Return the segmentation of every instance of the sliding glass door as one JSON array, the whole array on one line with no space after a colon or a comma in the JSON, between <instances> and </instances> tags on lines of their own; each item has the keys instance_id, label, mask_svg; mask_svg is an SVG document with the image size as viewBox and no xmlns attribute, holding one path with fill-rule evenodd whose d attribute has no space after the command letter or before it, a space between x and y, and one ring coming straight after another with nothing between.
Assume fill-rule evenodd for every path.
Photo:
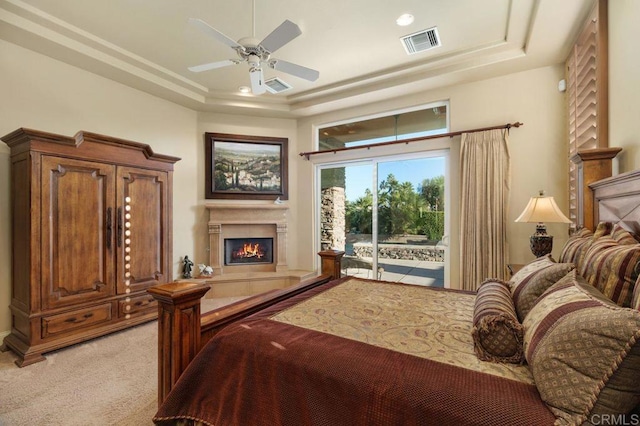
<instances>
[{"instance_id":1,"label":"sliding glass door","mask_svg":"<svg viewBox=\"0 0 640 426\"><path fill-rule=\"evenodd\" d=\"M346 254L343 263L343 274L420 285L441 286L445 285L447 219L446 208L446 175L447 153L441 151L436 153L383 158L351 163L337 163L318 166L320 187L319 214L321 249L333 248L345 250Z\"/></svg>"}]
</instances>

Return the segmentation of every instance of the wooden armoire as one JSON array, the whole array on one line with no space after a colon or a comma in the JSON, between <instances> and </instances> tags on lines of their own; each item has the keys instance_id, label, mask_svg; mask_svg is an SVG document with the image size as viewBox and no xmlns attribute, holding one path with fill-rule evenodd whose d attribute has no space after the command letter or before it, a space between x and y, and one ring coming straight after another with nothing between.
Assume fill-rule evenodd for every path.
<instances>
[{"instance_id":1,"label":"wooden armoire","mask_svg":"<svg viewBox=\"0 0 640 426\"><path fill-rule=\"evenodd\" d=\"M87 132L80 132L71 137L21 128L1 138L11 148L12 262L11 332L4 340L4 345L18 354L17 365L24 366L43 360L44 353L142 323L157 318L157 304L145 290L150 286L172 281L172 177L174 164L179 158L154 153L148 145Z\"/></svg>"}]
</instances>

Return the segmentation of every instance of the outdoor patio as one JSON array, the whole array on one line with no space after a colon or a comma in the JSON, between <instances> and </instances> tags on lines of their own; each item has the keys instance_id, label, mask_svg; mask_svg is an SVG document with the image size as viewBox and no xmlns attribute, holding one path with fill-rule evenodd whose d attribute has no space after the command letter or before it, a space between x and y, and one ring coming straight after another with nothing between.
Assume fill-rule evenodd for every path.
<instances>
[{"instance_id":1,"label":"outdoor patio","mask_svg":"<svg viewBox=\"0 0 640 426\"><path fill-rule=\"evenodd\" d=\"M419 285L438 287L444 287L444 262L392 259L379 259L378 264L378 273L373 275L372 268L372 258L362 258L351 256L345 256L343 259L342 270L343 274L362 278L375 279Z\"/></svg>"}]
</instances>

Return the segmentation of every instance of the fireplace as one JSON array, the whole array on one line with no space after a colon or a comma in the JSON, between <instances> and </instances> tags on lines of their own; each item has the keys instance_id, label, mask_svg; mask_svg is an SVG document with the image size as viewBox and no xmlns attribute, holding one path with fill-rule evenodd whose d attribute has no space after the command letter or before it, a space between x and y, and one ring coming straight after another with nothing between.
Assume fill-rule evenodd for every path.
<instances>
[{"instance_id":1,"label":"fireplace","mask_svg":"<svg viewBox=\"0 0 640 426\"><path fill-rule=\"evenodd\" d=\"M209 261L215 276L230 275L238 275L238 279L247 280L247 274L282 273L288 270L287 259L287 216L288 208L286 204L256 204L208 203L209 217L208 225L209 231ZM266 244L269 248L263 257L256 256L243 258L234 262L226 248L231 243L226 240L235 240L244 247L244 243L259 244L261 249ZM255 251L255 247L249 247L249 251ZM270 241L261 241L267 239Z\"/></svg>"},{"instance_id":2,"label":"fireplace","mask_svg":"<svg viewBox=\"0 0 640 426\"><path fill-rule=\"evenodd\" d=\"M208 227L209 237L209 264L214 270L214 276L206 279L211 288L206 297L208 298L253 295L277 289L285 288L316 275L315 271L289 270L287 262L287 238L288 208L287 204L261 203L210 202L205 205L209 213ZM230 259L231 253L226 250L228 246L230 251L237 242L236 251L241 248L249 253L235 263ZM269 249L260 254L258 253L267 244ZM245 249L245 244L251 245Z\"/></svg>"},{"instance_id":3,"label":"fireplace","mask_svg":"<svg viewBox=\"0 0 640 426\"><path fill-rule=\"evenodd\" d=\"M225 265L266 264L273 264L273 238L224 238L224 251L225 255L224 262Z\"/></svg>"}]
</instances>

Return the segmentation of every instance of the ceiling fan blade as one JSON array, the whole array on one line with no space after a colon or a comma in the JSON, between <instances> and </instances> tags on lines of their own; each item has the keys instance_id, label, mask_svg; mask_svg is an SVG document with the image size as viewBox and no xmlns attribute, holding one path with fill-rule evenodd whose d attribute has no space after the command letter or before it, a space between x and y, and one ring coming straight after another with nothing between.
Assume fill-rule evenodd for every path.
<instances>
[{"instance_id":1,"label":"ceiling fan blade","mask_svg":"<svg viewBox=\"0 0 640 426\"><path fill-rule=\"evenodd\" d=\"M213 38L225 44L234 49L239 48L243 48L238 43L217 30L212 27L200 19L194 18L189 18L189 23L197 27L203 32Z\"/></svg>"},{"instance_id":2,"label":"ceiling fan blade","mask_svg":"<svg viewBox=\"0 0 640 426\"><path fill-rule=\"evenodd\" d=\"M253 95L259 95L265 93L266 89L264 82L263 75L263 71L260 69L254 69L250 71L250 76L252 91Z\"/></svg>"},{"instance_id":3,"label":"ceiling fan blade","mask_svg":"<svg viewBox=\"0 0 640 426\"><path fill-rule=\"evenodd\" d=\"M271 53L275 52L277 50L301 34L300 28L294 23L286 19L282 24L270 33L260 44L264 49Z\"/></svg>"},{"instance_id":4,"label":"ceiling fan blade","mask_svg":"<svg viewBox=\"0 0 640 426\"><path fill-rule=\"evenodd\" d=\"M227 66L234 65L240 62L236 60L224 60L220 61L209 63L188 67L188 70L194 72L201 72L219 68Z\"/></svg>"},{"instance_id":5,"label":"ceiling fan blade","mask_svg":"<svg viewBox=\"0 0 640 426\"><path fill-rule=\"evenodd\" d=\"M269 66L277 70L305 79L309 81L316 81L319 77L319 71L312 69L300 65L277 59L275 59L269 62Z\"/></svg>"}]
</instances>

